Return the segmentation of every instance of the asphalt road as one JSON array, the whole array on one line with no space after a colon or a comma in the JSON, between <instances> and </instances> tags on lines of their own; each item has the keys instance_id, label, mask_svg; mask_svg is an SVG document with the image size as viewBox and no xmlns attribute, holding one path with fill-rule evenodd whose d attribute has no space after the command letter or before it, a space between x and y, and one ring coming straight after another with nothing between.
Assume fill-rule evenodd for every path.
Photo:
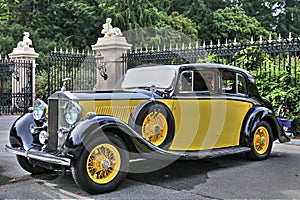
<instances>
[{"instance_id":1,"label":"asphalt road","mask_svg":"<svg viewBox=\"0 0 300 200\"><path fill-rule=\"evenodd\" d=\"M259 162L253 162L248 160L242 155L228 156L220 158L194 161L178 161L160 170L153 172L138 174L129 174L127 179L123 183L117 190L109 193L97 195L90 195L81 190L74 182L69 172L65 175L56 173L50 174L32 175L21 169L14 156L5 152L4 147L8 140L8 131L16 116L0 116L0 199L246 199L300 199L300 142L295 140L288 144L282 144L274 143L272 154L269 159ZM149 161L132 162L132 167L141 168L147 168L155 163Z\"/></svg>"}]
</instances>

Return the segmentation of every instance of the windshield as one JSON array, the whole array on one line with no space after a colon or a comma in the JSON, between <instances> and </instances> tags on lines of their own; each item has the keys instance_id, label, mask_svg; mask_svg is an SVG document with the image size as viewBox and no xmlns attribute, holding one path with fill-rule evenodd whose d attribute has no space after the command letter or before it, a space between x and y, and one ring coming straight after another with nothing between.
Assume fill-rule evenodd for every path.
<instances>
[{"instance_id":1,"label":"windshield","mask_svg":"<svg viewBox=\"0 0 300 200\"><path fill-rule=\"evenodd\" d=\"M134 68L136 69L131 69L126 72L122 85L122 88L126 89L133 88L139 88L150 87L154 84L157 88L164 89L171 89L175 78L176 73L174 69L150 68L149 69L145 68Z\"/></svg>"}]
</instances>

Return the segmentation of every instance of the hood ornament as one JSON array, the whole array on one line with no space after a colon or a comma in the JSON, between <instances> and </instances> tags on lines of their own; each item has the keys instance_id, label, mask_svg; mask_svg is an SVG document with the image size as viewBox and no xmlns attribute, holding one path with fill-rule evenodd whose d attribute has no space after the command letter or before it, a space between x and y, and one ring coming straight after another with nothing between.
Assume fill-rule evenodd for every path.
<instances>
[{"instance_id":1,"label":"hood ornament","mask_svg":"<svg viewBox=\"0 0 300 200\"><path fill-rule=\"evenodd\" d=\"M67 81L71 80L71 78L64 78L61 83L62 84L61 91L64 91L62 92L66 91L66 85Z\"/></svg>"},{"instance_id":2,"label":"hood ornament","mask_svg":"<svg viewBox=\"0 0 300 200\"><path fill-rule=\"evenodd\" d=\"M157 89L158 88L154 85L153 84L150 88L151 94L151 98L150 99L151 101L155 101L154 93L156 93Z\"/></svg>"}]
</instances>

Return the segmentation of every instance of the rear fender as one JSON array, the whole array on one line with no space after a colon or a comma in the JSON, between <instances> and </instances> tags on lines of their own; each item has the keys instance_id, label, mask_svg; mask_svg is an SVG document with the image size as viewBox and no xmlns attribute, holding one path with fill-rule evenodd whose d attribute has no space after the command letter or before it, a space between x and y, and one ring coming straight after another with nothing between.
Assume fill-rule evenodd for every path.
<instances>
[{"instance_id":1,"label":"rear fender","mask_svg":"<svg viewBox=\"0 0 300 200\"><path fill-rule=\"evenodd\" d=\"M286 136L284 132L280 126L276 118L271 110L267 108L263 107L253 106L248 112L243 123L242 131L241 135L242 134L240 142L243 145L249 146L250 145L250 141L251 135L255 130L257 126L260 121L264 120L269 123L271 128L272 128L273 137L274 141L277 139L282 143L290 141L290 139Z\"/></svg>"},{"instance_id":2,"label":"rear fender","mask_svg":"<svg viewBox=\"0 0 300 200\"><path fill-rule=\"evenodd\" d=\"M116 118L108 116L96 116L95 118L89 119L84 120L78 123L74 129L70 132L67 138L65 145L65 149L67 153L72 155L77 158L83 150L86 144L94 138L100 135L111 133L115 134L122 138L127 146L131 154L137 153L142 156L148 158L155 158L174 159L174 156L178 158L178 155L164 150L153 145L146 140L142 137L124 122Z\"/></svg>"}]
</instances>

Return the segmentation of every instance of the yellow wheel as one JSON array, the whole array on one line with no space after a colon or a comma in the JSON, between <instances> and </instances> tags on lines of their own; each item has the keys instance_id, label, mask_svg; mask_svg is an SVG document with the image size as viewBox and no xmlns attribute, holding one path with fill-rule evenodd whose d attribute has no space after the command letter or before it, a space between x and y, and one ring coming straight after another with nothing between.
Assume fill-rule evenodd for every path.
<instances>
[{"instance_id":1,"label":"yellow wheel","mask_svg":"<svg viewBox=\"0 0 300 200\"><path fill-rule=\"evenodd\" d=\"M155 101L147 101L138 105L132 112L130 116L128 124L138 133L146 140L152 144L161 148L168 150L172 142L174 137L175 125L174 118L171 111L165 104Z\"/></svg>"},{"instance_id":2,"label":"yellow wheel","mask_svg":"<svg viewBox=\"0 0 300 200\"><path fill-rule=\"evenodd\" d=\"M269 124L265 121L262 121L258 123L251 136L250 137L250 145L251 151L247 154L250 159L255 160L262 160L266 159L270 155L272 147L273 141L272 129L271 128Z\"/></svg>"},{"instance_id":3,"label":"yellow wheel","mask_svg":"<svg viewBox=\"0 0 300 200\"><path fill-rule=\"evenodd\" d=\"M81 187L84 190L92 194L97 194L110 191L114 189L123 181L126 176L128 172L129 164L129 154L126 146L122 139L117 136L110 133L105 133L108 135L95 135L89 140L84 143L84 147L83 152L79 155L78 159L75 159L73 163L71 168L73 177L77 185Z\"/></svg>"},{"instance_id":4,"label":"yellow wheel","mask_svg":"<svg viewBox=\"0 0 300 200\"><path fill-rule=\"evenodd\" d=\"M260 154L264 154L267 150L269 146L269 133L266 127L261 126L257 128L254 134L254 147L257 153Z\"/></svg>"},{"instance_id":5,"label":"yellow wheel","mask_svg":"<svg viewBox=\"0 0 300 200\"><path fill-rule=\"evenodd\" d=\"M101 144L97 146L90 152L90 153L87 160L86 169L91 180L99 184L105 184L110 182L115 178L118 173L120 169L121 158L117 148L110 144Z\"/></svg>"},{"instance_id":6,"label":"yellow wheel","mask_svg":"<svg viewBox=\"0 0 300 200\"><path fill-rule=\"evenodd\" d=\"M157 146L161 145L165 140L167 136L168 130L168 126L167 121L165 117L162 113L157 112L153 112L149 114L148 114L144 120L143 124L142 125L142 136L148 141L154 145Z\"/></svg>"}]
</instances>

